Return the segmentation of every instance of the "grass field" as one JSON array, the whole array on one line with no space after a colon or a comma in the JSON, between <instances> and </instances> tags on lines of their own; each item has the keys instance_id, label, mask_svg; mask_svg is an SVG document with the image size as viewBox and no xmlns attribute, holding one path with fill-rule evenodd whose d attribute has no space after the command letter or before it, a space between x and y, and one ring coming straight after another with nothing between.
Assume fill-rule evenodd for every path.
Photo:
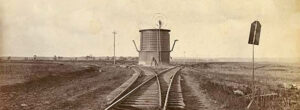
<instances>
[{"instance_id":1,"label":"grass field","mask_svg":"<svg viewBox=\"0 0 300 110\"><path fill-rule=\"evenodd\" d=\"M34 110L72 109L76 110L99 109L104 109L106 102L106 98L109 93L118 87L124 82L131 77L133 71L125 66L119 65L132 65L136 63L132 62L120 62L116 65L112 65L112 62L86 61L69 62L59 61L61 62L52 61L22 62L14 61L0 62L0 110L21 110L19 109ZM182 87L187 109L200 109L204 108L209 109L236 110L244 109L250 103L250 94L254 92L251 90L252 78L252 64L247 62L199 62L191 64L182 64L184 67L181 72L183 77ZM256 96L275 93L279 95L269 97L257 98L249 109L256 110L297 110L300 106L300 64L294 63L264 63L260 62L255 65L255 83L256 87L255 92ZM233 93L237 90L243 91L244 95L237 95Z\"/></svg>"},{"instance_id":2,"label":"grass field","mask_svg":"<svg viewBox=\"0 0 300 110\"><path fill-rule=\"evenodd\" d=\"M246 96L252 93L251 87L252 81L252 63L222 62L204 62L202 63L193 64L189 65L184 65L187 67L182 71L186 72L184 74L192 77L198 81L199 87L205 89L212 99L216 100L220 105L224 109L233 110L237 110L244 109L248 105L249 101L245 96L234 95L233 90L239 90L243 91ZM255 92L257 96L262 95L274 93L278 93L278 96L262 98L258 99L251 105L251 109L275 110L286 109L292 109L300 108L300 102L299 98L300 94L299 88L300 82L300 64L282 63L257 63L255 66L255 83L256 87ZM298 89L295 88L291 86L298 86Z\"/></svg>"},{"instance_id":3,"label":"grass field","mask_svg":"<svg viewBox=\"0 0 300 110\"><path fill-rule=\"evenodd\" d=\"M37 110L70 109L84 110L89 109L102 109L105 105L105 99L108 94L128 79L129 79L133 71L128 68L122 68L118 66L114 66L110 63L94 62L79 62L75 63L71 62L26 62L28 63L20 62L2 62L0 65L0 110L18 110L22 109L31 110Z\"/></svg>"}]
</instances>

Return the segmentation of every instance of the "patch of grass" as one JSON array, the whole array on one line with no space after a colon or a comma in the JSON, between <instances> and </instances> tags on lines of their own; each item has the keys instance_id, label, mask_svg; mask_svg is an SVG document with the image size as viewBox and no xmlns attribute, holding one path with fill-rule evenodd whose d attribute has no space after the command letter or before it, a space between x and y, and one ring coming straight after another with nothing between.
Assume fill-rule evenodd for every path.
<instances>
[{"instance_id":1,"label":"patch of grass","mask_svg":"<svg viewBox=\"0 0 300 110\"><path fill-rule=\"evenodd\" d=\"M80 64L70 63L66 64L44 63L40 63L8 63L6 64L0 63L0 77L4 80L10 80L10 78L17 80L25 80L21 82L16 82L0 86L0 102L3 102L0 109L23 109L19 104L25 103L29 105L30 109L74 109L89 108L96 109L104 107L105 102L104 98L113 90L119 86L129 78L133 72L133 71L127 68L121 68L110 65L101 64L101 66L97 69L93 68L87 68L81 67L89 64ZM73 101L67 100L71 97L75 97ZM49 104L44 104L45 101L52 103ZM97 71L100 68L102 72ZM22 77L14 77L18 75ZM4 72L2 68L5 68ZM12 68L11 70L8 68Z\"/></svg>"},{"instance_id":2,"label":"patch of grass","mask_svg":"<svg viewBox=\"0 0 300 110\"><path fill-rule=\"evenodd\" d=\"M243 89L244 85L247 88L251 87L252 79L252 67L251 63L237 63L223 62L219 63L217 62L213 63L209 62L210 63L201 63L188 66L193 68L198 72L191 73L194 77L199 79L199 83L201 88L205 88L213 99L225 104L224 107L230 109L245 109L242 107L246 107L250 100L245 99L240 97L233 94L233 90L238 89L242 90L247 94L251 93L251 90L247 90ZM265 98L260 99L255 101L251 108L255 110L258 109L268 110L285 109L294 109L299 106L300 100L299 96L300 96L297 92L292 92L284 90L278 88L278 84L284 83L289 84L299 84L300 80L297 80L299 77L300 68L299 70L300 65L283 64L267 63L258 63L255 67L255 83L257 87L256 94L261 95L272 93L278 93L280 97L272 97L271 99ZM241 85L243 86L238 86L234 87L236 85ZM209 65L208 68L204 65Z\"/></svg>"},{"instance_id":3,"label":"patch of grass","mask_svg":"<svg viewBox=\"0 0 300 110\"><path fill-rule=\"evenodd\" d=\"M78 71L84 69L77 66L68 65L64 65L52 63L38 63L40 62L32 63L15 63L9 62L11 63L0 63L0 77L1 83L0 81L0 86L5 85L10 85L18 83L22 83L28 81L37 79L51 75L64 73Z\"/></svg>"}]
</instances>

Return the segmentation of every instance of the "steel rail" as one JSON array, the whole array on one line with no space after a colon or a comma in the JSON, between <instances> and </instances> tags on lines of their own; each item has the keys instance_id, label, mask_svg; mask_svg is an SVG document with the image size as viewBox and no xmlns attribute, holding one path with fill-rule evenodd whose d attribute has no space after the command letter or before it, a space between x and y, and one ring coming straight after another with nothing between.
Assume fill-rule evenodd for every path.
<instances>
[{"instance_id":1,"label":"steel rail","mask_svg":"<svg viewBox=\"0 0 300 110\"><path fill-rule=\"evenodd\" d=\"M155 76L158 84L159 98L159 108L161 108L162 104L162 99L161 101L162 97L162 93L159 79L157 73Z\"/></svg>"},{"instance_id":2,"label":"steel rail","mask_svg":"<svg viewBox=\"0 0 300 110\"><path fill-rule=\"evenodd\" d=\"M119 103L121 103L119 102L126 98L132 93L136 91L136 90L142 86L147 83L154 78L156 77L154 76L151 77L146 80L146 81L139 85L135 88L122 97L118 100L116 101L105 109L105 110L109 110L111 108L115 105Z\"/></svg>"},{"instance_id":3,"label":"steel rail","mask_svg":"<svg viewBox=\"0 0 300 110\"><path fill-rule=\"evenodd\" d=\"M130 82L130 84L123 90L113 99L107 104L111 104L111 103L115 102L116 99L120 97L124 92L125 94L125 90L126 92L137 80L140 76L141 74L142 73L137 70L135 69L137 68L131 68L136 72L134 73L139 74L132 80L134 81Z\"/></svg>"},{"instance_id":4,"label":"steel rail","mask_svg":"<svg viewBox=\"0 0 300 110\"><path fill-rule=\"evenodd\" d=\"M104 109L107 110L111 109L111 108L119 103L130 95L145 84L149 82L151 80L155 78L157 76L153 76L149 78L145 81L130 91L122 97L117 100L106 108ZM172 67L170 68L169 68L160 72L159 72L158 76L159 75L168 71L177 67Z\"/></svg>"},{"instance_id":5,"label":"steel rail","mask_svg":"<svg viewBox=\"0 0 300 110\"><path fill-rule=\"evenodd\" d=\"M178 71L182 70L180 69L176 71L176 72L172 77L170 83L168 87L167 93L165 98L164 107L163 105L163 110L166 110L167 109L167 105L169 96L170 90L171 89L174 78L174 76L175 78L178 72Z\"/></svg>"},{"instance_id":6,"label":"steel rail","mask_svg":"<svg viewBox=\"0 0 300 110\"><path fill-rule=\"evenodd\" d=\"M162 98L162 94L161 94L161 86L160 86L160 82L159 82L158 73L157 73L155 71L153 72L154 73L157 81L157 84L158 84L158 91L159 91L159 108L161 108L162 102L161 98ZM145 70L145 69L143 69L143 68L139 67L141 70L144 70L144 71L149 71L149 70ZM151 72L151 71L150 71Z\"/></svg>"}]
</instances>

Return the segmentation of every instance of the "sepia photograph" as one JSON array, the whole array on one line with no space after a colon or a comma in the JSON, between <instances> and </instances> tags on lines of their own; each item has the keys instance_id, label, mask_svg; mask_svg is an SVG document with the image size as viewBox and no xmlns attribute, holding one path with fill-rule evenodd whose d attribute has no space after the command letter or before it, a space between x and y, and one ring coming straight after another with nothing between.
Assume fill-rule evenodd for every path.
<instances>
[{"instance_id":1,"label":"sepia photograph","mask_svg":"<svg viewBox=\"0 0 300 110\"><path fill-rule=\"evenodd\" d=\"M295 0L0 0L0 110L300 110L300 0Z\"/></svg>"}]
</instances>

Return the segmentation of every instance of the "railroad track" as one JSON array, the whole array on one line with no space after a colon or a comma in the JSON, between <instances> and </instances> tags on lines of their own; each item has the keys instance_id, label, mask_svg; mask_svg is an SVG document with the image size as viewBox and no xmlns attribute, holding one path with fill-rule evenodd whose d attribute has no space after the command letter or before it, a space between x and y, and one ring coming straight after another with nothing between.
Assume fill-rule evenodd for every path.
<instances>
[{"instance_id":1,"label":"railroad track","mask_svg":"<svg viewBox=\"0 0 300 110\"><path fill-rule=\"evenodd\" d=\"M141 110L139 109L146 110L160 110L183 109L185 105L184 106L180 82L180 77L179 72L181 68L179 67L175 67L169 68L159 72L158 73L151 69L143 67L139 67L140 72L146 76L148 77L143 77L137 78L135 82L128 86L130 86L124 92L117 96L116 97L105 110ZM139 80L142 79L144 80Z\"/></svg>"}]
</instances>

